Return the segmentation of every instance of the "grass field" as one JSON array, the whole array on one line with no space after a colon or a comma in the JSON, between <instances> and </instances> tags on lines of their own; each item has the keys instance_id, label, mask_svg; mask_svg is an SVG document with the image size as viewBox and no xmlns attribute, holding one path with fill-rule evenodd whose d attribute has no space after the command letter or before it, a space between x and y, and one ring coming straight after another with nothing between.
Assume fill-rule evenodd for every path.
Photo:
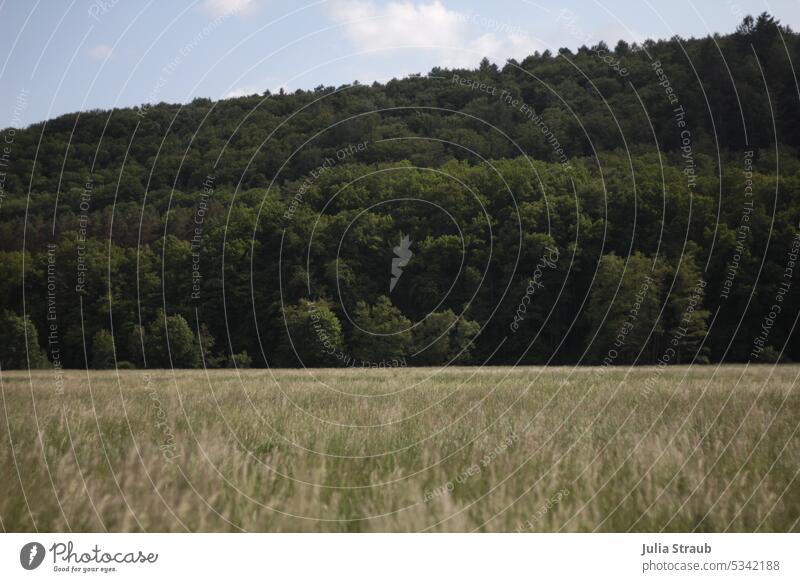
<instances>
[{"instance_id":1,"label":"grass field","mask_svg":"<svg viewBox=\"0 0 800 582\"><path fill-rule=\"evenodd\" d=\"M264 370L68 372L58 382L52 371L3 372L0 442L0 518L5 531L422 531L800 531L800 438L800 400L795 384L800 366L625 368L470 368L378 370Z\"/></svg>"}]
</instances>

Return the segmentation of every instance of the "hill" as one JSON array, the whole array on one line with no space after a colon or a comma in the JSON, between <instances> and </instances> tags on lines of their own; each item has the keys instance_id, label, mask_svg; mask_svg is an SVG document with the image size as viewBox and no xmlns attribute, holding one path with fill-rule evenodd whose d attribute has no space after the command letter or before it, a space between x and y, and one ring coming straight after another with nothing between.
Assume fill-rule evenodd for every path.
<instances>
[{"instance_id":1,"label":"hill","mask_svg":"<svg viewBox=\"0 0 800 582\"><path fill-rule=\"evenodd\" d=\"M4 368L48 365L68 367L241 365L394 366L463 363L682 363L694 361L760 361L800 357L793 333L798 306L794 268L798 248L800 97L794 66L800 56L798 35L767 14L745 20L733 34L588 47L534 55L500 68L484 60L477 69L439 70L382 84L345 86L215 101L200 98L187 105L148 104L135 108L75 113L20 129L6 128L0 197L0 360ZM410 242L403 259L395 250L405 238Z\"/></svg>"}]
</instances>

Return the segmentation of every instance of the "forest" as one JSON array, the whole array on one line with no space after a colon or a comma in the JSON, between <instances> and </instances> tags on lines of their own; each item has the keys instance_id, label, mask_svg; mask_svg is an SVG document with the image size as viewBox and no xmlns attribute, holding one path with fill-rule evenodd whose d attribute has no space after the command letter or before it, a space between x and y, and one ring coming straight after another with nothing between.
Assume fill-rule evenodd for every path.
<instances>
[{"instance_id":1,"label":"forest","mask_svg":"<svg viewBox=\"0 0 800 582\"><path fill-rule=\"evenodd\" d=\"M800 37L767 13L747 18L730 34L594 46L539 53L498 66L484 58L474 69L438 69L381 84L353 84L218 100L199 98L188 104L151 103L131 108L85 111L2 132L0 166L0 367L12 368L382 367L503 364L659 364L798 361L800 349L794 330L800 307L796 264L800 242L800 91L794 66L800 61Z\"/></svg>"}]
</instances>

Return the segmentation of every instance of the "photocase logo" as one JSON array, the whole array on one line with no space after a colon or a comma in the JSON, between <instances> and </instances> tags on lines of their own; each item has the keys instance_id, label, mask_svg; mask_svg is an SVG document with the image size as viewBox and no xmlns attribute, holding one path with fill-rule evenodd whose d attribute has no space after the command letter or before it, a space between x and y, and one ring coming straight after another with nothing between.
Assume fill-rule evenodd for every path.
<instances>
[{"instance_id":1,"label":"photocase logo","mask_svg":"<svg viewBox=\"0 0 800 582\"><path fill-rule=\"evenodd\" d=\"M20 552L20 562L23 568L27 570L33 570L40 566L44 559L45 555L45 549L43 545L37 542L30 542L23 546Z\"/></svg>"},{"instance_id":2,"label":"photocase logo","mask_svg":"<svg viewBox=\"0 0 800 582\"><path fill-rule=\"evenodd\" d=\"M412 242L409 237L401 233L401 237L400 244L393 248L394 254L396 255L392 260L392 274L390 282L390 293L392 292L402 275L402 270L409 262L414 253L410 249Z\"/></svg>"}]
</instances>

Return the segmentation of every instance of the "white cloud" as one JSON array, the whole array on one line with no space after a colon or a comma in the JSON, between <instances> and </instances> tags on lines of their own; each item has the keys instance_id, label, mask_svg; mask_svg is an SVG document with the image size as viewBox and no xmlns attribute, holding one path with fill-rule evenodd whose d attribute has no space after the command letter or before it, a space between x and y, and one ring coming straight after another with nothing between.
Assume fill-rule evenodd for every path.
<instances>
[{"instance_id":1,"label":"white cloud","mask_svg":"<svg viewBox=\"0 0 800 582\"><path fill-rule=\"evenodd\" d=\"M91 58L97 60L104 60L110 57L112 53L112 47L107 44L99 44L94 46L87 49L86 54Z\"/></svg>"},{"instance_id":2,"label":"white cloud","mask_svg":"<svg viewBox=\"0 0 800 582\"><path fill-rule=\"evenodd\" d=\"M518 27L479 17L472 13L464 13L449 9L439 0L416 2L409 0L392 1L381 6L372 0L337 0L332 3L330 14L333 21L343 25L345 37L360 51L385 51L400 47L417 47L435 52L436 64L444 66L475 66L481 58L485 56L496 62L502 63L508 58L520 58L542 48L541 43L536 42Z\"/></svg>"},{"instance_id":3,"label":"white cloud","mask_svg":"<svg viewBox=\"0 0 800 582\"><path fill-rule=\"evenodd\" d=\"M504 48L504 42L493 33L486 33L470 42L468 48L471 50L476 51L484 55L490 55L494 56L499 55Z\"/></svg>"},{"instance_id":4,"label":"white cloud","mask_svg":"<svg viewBox=\"0 0 800 582\"><path fill-rule=\"evenodd\" d=\"M537 50L542 51L546 49L542 41L537 40L524 33L517 34L513 33L508 36L509 51L510 51L509 57L521 59L531 55Z\"/></svg>"},{"instance_id":5,"label":"white cloud","mask_svg":"<svg viewBox=\"0 0 800 582\"><path fill-rule=\"evenodd\" d=\"M213 16L217 17L234 13L243 14L251 12L257 2L254 0L205 0L203 4L204 10Z\"/></svg>"},{"instance_id":6,"label":"white cloud","mask_svg":"<svg viewBox=\"0 0 800 582\"><path fill-rule=\"evenodd\" d=\"M428 46L432 45L459 46L466 31L466 24L460 14L444 7L439 0L435 0L428 4L416 4L410 1L394 2L379 6L370 1L358 0L344 0L333 3L331 13L334 21L345 24L345 34L358 49L367 51L385 49L400 46Z\"/></svg>"}]
</instances>

